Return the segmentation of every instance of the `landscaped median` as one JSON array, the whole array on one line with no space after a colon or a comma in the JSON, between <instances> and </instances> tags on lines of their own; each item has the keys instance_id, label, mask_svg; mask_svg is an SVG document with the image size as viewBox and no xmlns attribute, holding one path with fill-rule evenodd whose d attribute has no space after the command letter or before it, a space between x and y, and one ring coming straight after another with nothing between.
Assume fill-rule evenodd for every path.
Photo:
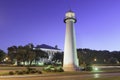
<instances>
[{"instance_id":1,"label":"landscaped median","mask_svg":"<svg viewBox=\"0 0 120 80\"><path fill-rule=\"evenodd\" d=\"M26 69L20 70L22 69L16 70L12 70L14 67L10 70L11 69L7 70L0 70L0 75L3 75L1 76L6 75L18 75L31 74L42 74L42 71L35 69L37 68L33 68L27 67ZM8 69L8 68L7 67L7 69Z\"/></svg>"},{"instance_id":2,"label":"landscaped median","mask_svg":"<svg viewBox=\"0 0 120 80\"><path fill-rule=\"evenodd\" d=\"M67 74L65 75L69 74L67 75L72 75L81 74L79 75L85 74L89 74L94 73L92 74L97 73L109 73L113 72L111 73L118 72L116 73L120 72L120 69L115 68L113 69L102 69L102 70L98 68L97 70L95 66L95 70L89 71L83 71L69 72L64 72L64 69L63 71L62 66L57 66L49 65L45 67L0 67L0 76L15 75L29 75L33 74L31 75L44 74L49 74L47 75L51 74L55 74L62 75Z\"/></svg>"},{"instance_id":3,"label":"landscaped median","mask_svg":"<svg viewBox=\"0 0 120 80\"><path fill-rule=\"evenodd\" d=\"M28 68L22 67L11 67L11 70L10 68L6 68L8 70L7 74L6 73L3 77L1 74L0 79L1 80L120 80L119 73L116 75L112 75L112 73L98 72L90 71L78 71L74 72L76 71L72 72L57 72L56 69L53 68L57 68L57 67L49 66L45 67L44 68L44 69L53 70L51 71L44 71L44 70L42 71L42 69L39 67L33 67L35 68L31 67L33 68L27 67ZM42 74L36 73L39 72L35 70L39 70L40 68L40 72L41 70L42 72ZM13 73L11 74L11 72L13 69L14 75ZM11 75L9 75L8 73L10 72ZM0 72L2 71L0 68ZM25 72L29 72L29 74L27 73ZM60 67L58 67L58 68L62 68ZM113 70L111 71L112 72L113 72ZM3 69L5 70L5 68ZM110 70L108 71L110 72ZM22 74L21 72L22 70Z\"/></svg>"},{"instance_id":4,"label":"landscaped median","mask_svg":"<svg viewBox=\"0 0 120 80\"><path fill-rule=\"evenodd\" d=\"M49 65L45 67L40 68L42 67L0 67L0 76L9 75L26 75L33 74L31 75L36 74L42 74L43 73L44 74L49 73L60 72L64 72L64 71L61 66L57 66Z\"/></svg>"}]
</instances>

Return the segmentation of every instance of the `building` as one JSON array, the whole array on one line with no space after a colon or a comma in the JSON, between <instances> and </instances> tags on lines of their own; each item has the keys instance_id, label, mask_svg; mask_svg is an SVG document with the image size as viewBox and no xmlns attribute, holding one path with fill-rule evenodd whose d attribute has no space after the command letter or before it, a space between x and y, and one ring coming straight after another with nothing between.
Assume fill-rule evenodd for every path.
<instances>
[{"instance_id":1,"label":"building","mask_svg":"<svg viewBox=\"0 0 120 80\"><path fill-rule=\"evenodd\" d=\"M47 53L48 53L48 59L46 61L46 59L43 61L51 62L53 58L54 54L63 52L59 49L58 50L57 44L55 47L49 46L51 45L42 44L40 45L38 45L32 49L37 50L41 50Z\"/></svg>"}]
</instances>

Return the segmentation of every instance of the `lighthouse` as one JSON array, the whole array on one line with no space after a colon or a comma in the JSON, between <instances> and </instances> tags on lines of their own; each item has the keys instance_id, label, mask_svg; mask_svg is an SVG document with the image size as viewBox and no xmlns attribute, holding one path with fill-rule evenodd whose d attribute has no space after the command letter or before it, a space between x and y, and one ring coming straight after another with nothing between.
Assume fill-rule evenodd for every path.
<instances>
[{"instance_id":1,"label":"lighthouse","mask_svg":"<svg viewBox=\"0 0 120 80\"><path fill-rule=\"evenodd\" d=\"M74 23L76 23L76 21L77 21L75 17L75 13L74 12L70 10L71 11L68 11L65 15L64 22L66 25L66 32L65 37L64 52L64 56L63 67L64 71L77 71L79 69L79 65L78 60L76 46L76 41L75 34Z\"/></svg>"}]
</instances>

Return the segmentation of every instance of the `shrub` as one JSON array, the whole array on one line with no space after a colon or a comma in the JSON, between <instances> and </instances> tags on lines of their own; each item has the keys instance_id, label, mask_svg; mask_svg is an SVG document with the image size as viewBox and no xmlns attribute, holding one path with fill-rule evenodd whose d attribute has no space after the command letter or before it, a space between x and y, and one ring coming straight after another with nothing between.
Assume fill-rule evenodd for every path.
<instances>
[{"instance_id":1,"label":"shrub","mask_svg":"<svg viewBox=\"0 0 120 80\"><path fill-rule=\"evenodd\" d=\"M30 73L36 73L36 70L31 70Z\"/></svg>"},{"instance_id":2,"label":"shrub","mask_svg":"<svg viewBox=\"0 0 120 80\"><path fill-rule=\"evenodd\" d=\"M15 71L16 75L19 71Z\"/></svg>"},{"instance_id":3,"label":"shrub","mask_svg":"<svg viewBox=\"0 0 120 80\"><path fill-rule=\"evenodd\" d=\"M50 68L51 72L57 72L56 67L52 67L54 68Z\"/></svg>"},{"instance_id":4,"label":"shrub","mask_svg":"<svg viewBox=\"0 0 120 80\"><path fill-rule=\"evenodd\" d=\"M25 73L22 71L18 71L17 74L19 75L23 75Z\"/></svg>"},{"instance_id":5,"label":"shrub","mask_svg":"<svg viewBox=\"0 0 120 80\"><path fill-rule=\"evenodd\" d=\"M33 68L27 67L27 71L32 71L37 69Z\"/></svg>"},{"instance_id":6,"label":"shrub","mask_svg":"<svg viewBox=\"0 0 120 80\"><path fill-rule=\"evenodd\" d=\"M57 68L57 72L63 72L65 71L61 68L63 67L57 67L56 70Z\"/></svg>"},{"instance_id":7,"label":"shrub","mask_svg":"<svg viewBox=\"0 0 120 80\"><path fill-rule=\"evenodd\" d=\"M9 75L14 75L15 74L12 70L11 72L10 70Z\"/></svg>"},{"instance_id":8,"label":"shrub","mask_svg":"<svg viewBox=\"0 0 120 80\"><path fill-rule=\"evenodd\" d=\"M22 70L23 74L26 74L27 71L23 70L23 72Z\"/></svg>"},{"instance_id":9,"label":"shrub","mask_svg":"<svg viewBox=\"0 0 120 80\"><path fill-rule=\"evenodd\" d=\"M42 74L42 72L40 71L36 72L39 74Z\"/></svg>"},{"instance_id":10,"label":"shrub","mask_svg":"<svg viewBox=\"0 0 120 80\"><path fill-rule=\"evenodd\" d=\"M84 69L87 71L92 71L92 67L90 66L88 66Z\"/></svg>"},{"instance_id":11,"label":"shrub","mask_svg":"<svg viewBox=\"0 0 120 80\"><path fill-rule=\"evenodd\" d=\"M50 65L47 67L43 68L44 71L49 72L63 72L65 71L61 68L63 67L58 66L60 67L56 67L54 66Z\"/></svg>"},{"instance_id":12,"label":"shrub","mask_svg":"<svg viewBox=\"0 0 120 80\"><path fill-rule=\"evenodd\" d=\"M40 70L36 70L36 73L40 72L38 71Z\"/></svg>"},{"instance_id":13,"label":"shrub","mask_svg":"<svg viewBox=\"0 0 120 80\"><path fill-rule=\"evenodd\" d=\"M31 73L31 74L35 73L42 74L42 72L38 70L37 70L34 68L27 68L27 70L19 71L14 71L16 72L10 71L9 74L10 75L18 74L17 75L29 74Z\"/></svg>"},{"instance_id":14,"label":"shrub","mask_svg":"<svg viewBox=\"0 0 120 80\"><path fill-rule=\"evenodd\" d=\"M26 70L26 74L29 74L31 72L27 71Z\"/></svg>"}]
</instances>

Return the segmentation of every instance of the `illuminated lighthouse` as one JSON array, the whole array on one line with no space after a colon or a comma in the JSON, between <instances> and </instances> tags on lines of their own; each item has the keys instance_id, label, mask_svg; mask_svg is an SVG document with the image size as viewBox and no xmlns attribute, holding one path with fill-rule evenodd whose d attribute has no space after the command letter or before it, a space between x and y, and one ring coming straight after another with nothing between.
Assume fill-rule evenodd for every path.
<instances>
[{"instance_id":1,"label":"illuminated lighthouse","mask_svg":"<svg viewBox=\"0 0 120 80\"><path fill-rule=\"evenodd\" d=\"M64 71L75 71L79 69L78 59L77 56L76 43L75 32L74 27L74 23L76 23L76 21L77 21L75 17L75 13L71 11L69 11L65 14L65 18L64 21L66 24L66 33L65 38L64 53L64 58L63 67Z\"/></svg>"}]
</instances>

